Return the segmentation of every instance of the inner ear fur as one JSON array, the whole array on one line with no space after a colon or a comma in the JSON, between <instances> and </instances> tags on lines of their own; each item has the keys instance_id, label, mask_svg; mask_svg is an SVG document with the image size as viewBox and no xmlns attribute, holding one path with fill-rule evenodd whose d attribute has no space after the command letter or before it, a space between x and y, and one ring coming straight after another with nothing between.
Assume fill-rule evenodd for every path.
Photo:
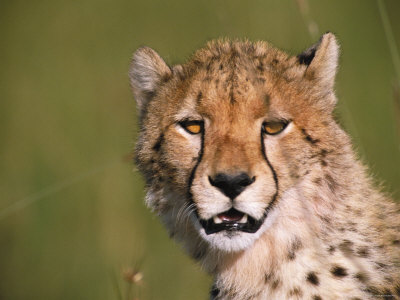
<instances>
[{"instance_id":1,"label":"inner ear fur","mask_svg":"<svg viewBox=\"0 0 400 300\"><path fill-rule=\"evenodd\" d=\"M133 55L133 56L129 72L130 82L139 113L141 116L148 103L153 97L162 83L172 76L172 71L162 58L152 49L148 47L140 47Z\"/></svg>"},{"instance_id":2,"label":"inner ear fur","mask_svg":"<svg viewBox=\"0 0 400 300\"><path fill-rule=\"evenodd\" d=\"M318 42L297 56L299 63L307 66L304 76L307 80L314 81L318 85L325 90L332 90L333 88L338 64L339 48L335 35L329 32L322 36Z\"/></svg>"}]
</instances>

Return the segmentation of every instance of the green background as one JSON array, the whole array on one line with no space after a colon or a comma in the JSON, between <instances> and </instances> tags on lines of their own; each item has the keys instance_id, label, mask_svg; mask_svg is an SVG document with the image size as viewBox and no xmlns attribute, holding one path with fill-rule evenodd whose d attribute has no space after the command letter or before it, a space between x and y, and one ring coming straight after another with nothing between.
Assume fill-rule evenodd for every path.
<instances>
[{"instance_id":1,"label":"green background","mask_svg":"<svg viewBox=\"0 0 400 300\"><path fill-rule=\"evenodd\" d=\"M210 280L169 238L157 219L143 205L143 182L129 159L137 133L135 104L130 92L127 74L131 55L141 44L153 47L171 64L183 61L207 40L219 37L234 37L266 40L296 55L317 40L319 35L329 30L337 34L342 51L336 89L339 99L337 113L342 124L351 135L361 158L369 164L376 179L385 183L387 191L400 198L400 158L399 119L395 112L393 87L396 75L376 1L370 0L297 0L230 0L198 1L176 0L163 1L93 0L70 1L54 0L0 0L0 299L207 299ZM386 0L385 4L397 44L400 43L400 1ZM123 273L140 271L143 277L139 284L125 281ZM319 26L311 35L307 28L308 21ZM308 4L309 12L302 10Z\"/></svg>"}]
</instances>

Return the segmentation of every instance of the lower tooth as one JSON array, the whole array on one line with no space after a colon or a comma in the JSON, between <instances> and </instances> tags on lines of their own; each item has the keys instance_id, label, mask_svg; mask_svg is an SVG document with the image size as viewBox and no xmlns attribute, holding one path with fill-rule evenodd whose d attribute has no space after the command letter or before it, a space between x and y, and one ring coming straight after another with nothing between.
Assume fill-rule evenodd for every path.
<instances>
[{"instance_id":1,"label":"lower tooth","mask_svg":"<svg viewBox=\"0 0 400 300\"><path fill-rule=\"evenodd\" d=\"M214 216L213 219L213 220L215 224L219 224L223 222L222 221L218 216Z\"/></svg>"},{"instance_id":2,"label":"lower tooth","mask_svg":"<svg viewBox=\"0 0 400 300\"><path fill-rule=\"evenodd\" d=\"M244 215L239 222L240 223L246 223L248 218L247 214L244 214Z\"/></svg>"}]
</instances>

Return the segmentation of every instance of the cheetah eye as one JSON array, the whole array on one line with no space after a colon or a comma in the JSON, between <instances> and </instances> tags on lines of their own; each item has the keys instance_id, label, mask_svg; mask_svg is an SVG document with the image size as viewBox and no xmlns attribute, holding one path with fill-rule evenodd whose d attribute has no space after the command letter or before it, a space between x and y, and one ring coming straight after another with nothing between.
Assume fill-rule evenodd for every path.
<instances>
[{"instance_id":1,"label":"cheetah eye","mask_svg":"<svg viewBox=\"0 0 400 300\"><path fill-rule=\"evenodd\" d=\"M264 122L262 126L262 132L269 135L275 135L280 133L285 129L288 124L288 121L282 120L280 121L276 121Z\"/></svg>"},{"instance_id":2,"label":"cheetah eye","mask_svg":"<svg viewBox=\"0 0 400 300\"><path fill-rule=\"evenodd\" d=\"M184 128L188 133L193 134L198 134L202 132L203 130L203 121L195 120L187 120L179 122L180 126Z\"/></svg>"}]
</instances>

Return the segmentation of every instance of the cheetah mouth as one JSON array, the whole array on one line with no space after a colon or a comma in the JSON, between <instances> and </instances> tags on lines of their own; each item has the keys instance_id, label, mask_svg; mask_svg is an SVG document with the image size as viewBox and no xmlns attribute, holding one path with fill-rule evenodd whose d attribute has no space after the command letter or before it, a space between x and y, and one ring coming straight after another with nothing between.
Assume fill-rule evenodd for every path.
<instances>
[{"instance_id":1,"label":"cheetah mouth","mask_svg":"<svg viewBox=\"0 0 400 300\"><path fill-rule=\"evenodd\" d=\"M261 219L257 220L250 216L233 208L229 209L229 210L216 215L208 220L200 219L200 223L204 229L206 234L208 235L216 233L223 231L240 231L249 233L253 233L257 232L263 223L266 217L265 213Z\"/></svg>"}]
</instances>

